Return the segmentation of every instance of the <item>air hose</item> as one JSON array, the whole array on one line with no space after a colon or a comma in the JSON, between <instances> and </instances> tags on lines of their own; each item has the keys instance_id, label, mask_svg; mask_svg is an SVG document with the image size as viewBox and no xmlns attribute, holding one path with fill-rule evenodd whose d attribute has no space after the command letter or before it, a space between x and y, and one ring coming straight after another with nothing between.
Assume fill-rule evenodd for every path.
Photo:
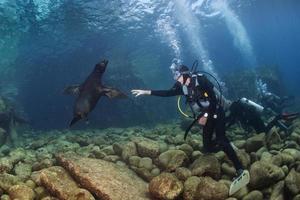
<instances>
[{"instance_id":1,"label":"air hose","mask_svg":"<svg viewBox=\"0 0 300 200\"><path fill-rule=\"evenodd\" d=\"M177 102L177 106L180 113L185 117L189 118L193 118L193 117L189 115L182 111L181 106L181 96L179 96Z\"/></svg>"}]
</instances>

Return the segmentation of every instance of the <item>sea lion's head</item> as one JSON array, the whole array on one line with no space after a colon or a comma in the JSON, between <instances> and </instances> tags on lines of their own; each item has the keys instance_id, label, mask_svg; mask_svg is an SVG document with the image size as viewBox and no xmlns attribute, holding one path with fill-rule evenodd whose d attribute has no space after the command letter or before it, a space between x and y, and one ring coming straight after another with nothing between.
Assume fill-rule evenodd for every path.
<instances>
[{"instance_id":1,"label":"sea lion's head","mask_svg":"<svg viewBox=\"0 0 300 200\"><path fill-rule=\"evenodd\" d=\"M102 73L104 73L106 69L108 62L108 60L104 59L96 65L96 68L97 72Z\"/></svg>"}]
</instances>

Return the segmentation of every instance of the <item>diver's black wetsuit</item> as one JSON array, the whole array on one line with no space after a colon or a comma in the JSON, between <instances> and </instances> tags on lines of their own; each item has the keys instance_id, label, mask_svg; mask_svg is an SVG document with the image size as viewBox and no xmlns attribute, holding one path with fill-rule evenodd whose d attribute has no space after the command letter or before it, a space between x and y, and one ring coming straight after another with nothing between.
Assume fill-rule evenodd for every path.
<instances>
[{"instance_id":1,"label":"diver's black wetsuit","mask_svg":"<svg viewBox=\"0 0 300 200\"><path fill-rule=\"evenodd\" d=\"M201 101L203 97L203 92L204 90L207 94L206 100L209 100L209 105L206 109L202 107L201 111L208 114L207 122L203 129L203 147L206 152L216 152L222 150L226 153L229 158L233 163L237 171L238 170L242 170L243 168L241 163L238 158L229 141L225 134L225 114L223 109L218 103L215 93L213 89L213 84L204 76L200 76L202 77L198 77L198 83L200 84L193 89L192 90L191 85L195 85L193 79L192 80L188 87L194 94L187 98L187 100L190 101L192 100L196 102ZM169 90L152 90L151 95L164 97L168 97L180 95L185 95L183 91L183 87L180 82L176 82L173 87ZM216 140L213 141L212 139L214 131L216 132ZM214 115L218 115L215 120Z\"/></svg>"},{"instance_id":2,"label":"diver's black wetsuit","mask_svg":"<svg viewBox=\"0 0 300 200\"><path fill-rule=\"evenodd\" d=\"M261 115L251 106L244 104L240 101L236 101L231 104L231 105L229 109L230 113L228 117L226 117L226 127L229 127L238 121L241 123L244 128L253 127L253 128L256 132L257 133L261 133L263 132L268 133L271 128L279 122L277 122L281 117L281 115L276 116L270 123L266 126L261 118Z\"/></svg>"}]
</instances>

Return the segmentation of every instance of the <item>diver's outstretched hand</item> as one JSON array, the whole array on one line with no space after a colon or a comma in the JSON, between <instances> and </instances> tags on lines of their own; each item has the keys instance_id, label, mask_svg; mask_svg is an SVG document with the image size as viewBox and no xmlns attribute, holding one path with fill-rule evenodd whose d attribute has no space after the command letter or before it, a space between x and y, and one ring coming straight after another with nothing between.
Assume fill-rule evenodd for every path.
<instances>
[{"instance_id":1,"label":"diver's outstretched hand","mask_svg":"<svg viewBox=\"0 0 300 200\"><path fill-rule=\"evenodd\" d=\"M135 94L135 98L136 97L143 95L151 95L151 91L149 90L131 90L131 92L134 96Z\"/></svg>"}]
</instances>

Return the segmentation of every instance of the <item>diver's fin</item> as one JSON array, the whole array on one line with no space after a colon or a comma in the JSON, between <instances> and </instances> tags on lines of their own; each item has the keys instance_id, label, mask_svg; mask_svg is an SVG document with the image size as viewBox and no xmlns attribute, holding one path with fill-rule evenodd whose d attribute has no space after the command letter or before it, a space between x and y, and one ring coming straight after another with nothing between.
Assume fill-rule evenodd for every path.
<instances>
[{"instance_id":1,"label":"diver's fin","mask_svg":"<svg viewBox=\"0 0 300 200\"><path fill-rule=\"evenodd\" d=\"M236 145L232 142L230 142L230 144L235 152L236 152L240 149L239 148L235 146Z\"/></svg>"},{"instance_id":2,"label":"diver's fin","mask_svg":"<svg viewBox=\"0 0 300 200\"><path fill-rule=\"evenodd\" d=\"M73 126L76 122L77 122L82 118L80 116L77 116L73 117L73 118L71 122L70 121L69 127Z\"/></svg>"},{"instance_id":3,"label":"diver's fin","mask_svg":"<svg viewBox=\"0 0 300 200\"><path fill-rule=\"evenodd\" d=\"M288 121L292 121L298 118L299 116L299 112L294 112L296 113L283 113L282 115L282 119Z\"/></svg>"},{"instance_id":4,"label":"diver's fin","mask_svg":"<svg viewBox=\"0 0 300 200\"><path fill-rule=\"evenodd\" d=\"M72 95L76 96L79 95L80 91L80 85L69 85L71 86L67 86L63 91L63 94L68 95Z\"/></svg>"},{"instance_id":5,"label":"diver's fin","mask_svg":"<svg viewBox=\"0 0 300 200\"><path fill-rule=\"evenodd\" d=\"M110 98L118 98L122 99L123 98L127 98L127 95L122 92L119 90L115 88L104 87L106 88L102 89L103 92L104 90L104 95Z\"/></svg>"},{"instance_id":6,"label":"diver's fin","mask_svg":"<svg viewBox=\"0 0 300 200\"><path fill-rule=\"evenodd\" d=\"M232 183L230 186L229 195L230 196L237 192L238 191L242 188L246 186L250 181L250 175L248 170L244 170Z\"/></svg>"}]
</instances>

